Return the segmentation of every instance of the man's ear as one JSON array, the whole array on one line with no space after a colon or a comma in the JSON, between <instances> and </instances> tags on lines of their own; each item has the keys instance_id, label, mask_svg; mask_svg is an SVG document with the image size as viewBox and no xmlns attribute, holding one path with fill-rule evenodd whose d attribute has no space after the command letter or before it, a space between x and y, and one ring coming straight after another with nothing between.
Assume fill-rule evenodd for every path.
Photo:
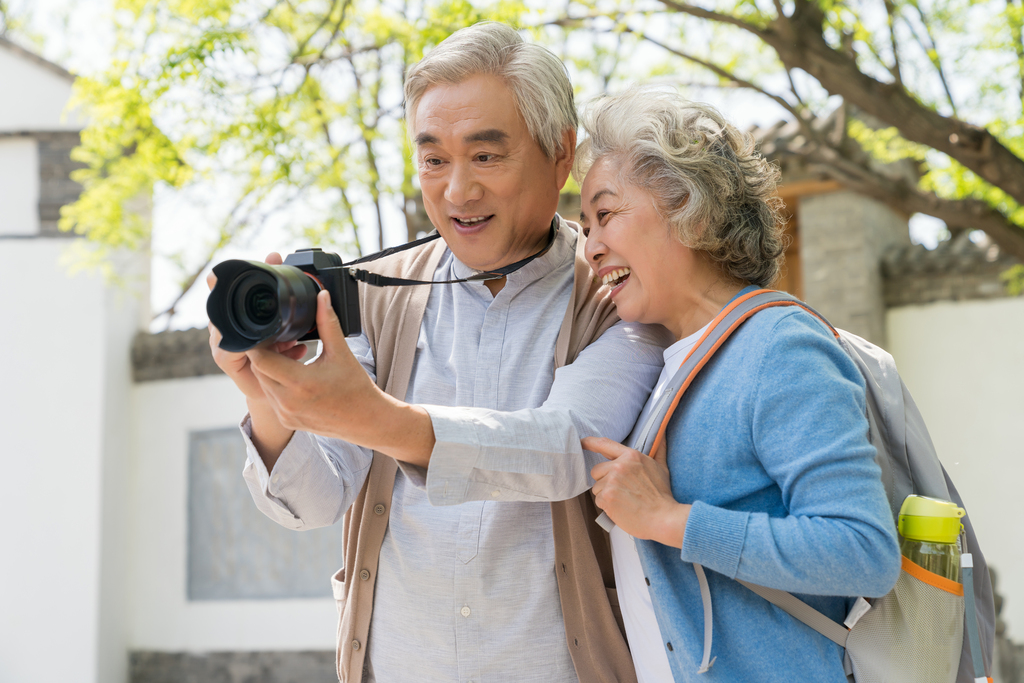
<instances>
[{"instance_id":1,"label":"man's ear","mask_svg":"<svg viewBox=\"0 0 1024 683\"><path fill-rule=\"evenodd\" d=\"M576 131L572 129L566 129L562 135L562 146L561 150L556 152L556 165L557 183L560 191L567 181L572 168L575 156L576 144Z\"/></svg>"}]
</instances>

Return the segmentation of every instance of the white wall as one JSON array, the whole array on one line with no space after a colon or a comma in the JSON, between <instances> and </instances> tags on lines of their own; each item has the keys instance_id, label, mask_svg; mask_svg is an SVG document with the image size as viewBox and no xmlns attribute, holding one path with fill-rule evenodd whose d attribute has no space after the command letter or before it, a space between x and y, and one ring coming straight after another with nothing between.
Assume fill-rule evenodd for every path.
<instances>
[{"instance_id":1,"label":"white wall","mask_svg":"<svg viewBox=\"0 0 1024 683\"><path fill-rule=\"evenodd\" d=\"M11 235L37 235L40 229L39 219L40 175L37 143L35 139L24 137L0 138L0 208L0 236Z\"/></svg>"},{"instance_id":2,"label":"white wall","mask_svg":"<svg viewBox=\"0 0 1024 683\"><path fill-rule=\"evenodd\" d=\"M107 405L129 390L123 381L125 360L113 369L108 361L110 348L125 349L135 326L131 299L109 291L98 278L86 276L69 277L57 263L68 240L38 239L0 240L0 291L5 292L0 332L0 457L4 465L4 495L7 519L0 532L0 680L64 683L99 681L100 652L106 645L100 633L100 586L104 563L101 548L117 539L104 529L104 505L119 492L105 488L107 464L118 454L106 441ZM123 318L132 323L113 327L110 321Z\"/></svg>"},{"instance_id":3,"label":"white wall","mask_svg":"<svg viewBox=\"0 0 1024 683\"><path fill-rule=\"evenodd\" d=\"M64 108L71 94L72 80L68 77L48 68L0 43L0 86L4 95L0 99L0 133L10 132L79 130L83 127L83 121L73 111L64 117Z\"/></svg>"},{"instance_id":4,"label":"white wall","mask_svg":"<svg viewBox=\"0 0 1024 683\"><path fill-rule=\"evenodd\" d=\"M176 651L335 649L336 614L333 598L284 600L258 600L188 601L187 594L188 462L189 432L235 426L246 411L244 398L224 375L143 383L132 389L134 413L130 547L130 649ZM239 478L244 463L238 462Z\"/></svg>"},{"instance_id":5,"label":"white wall","mask_svg":"<svg viewBox=\"0 0 1024 683\"><path fill-rule=\"evenodd\" d=\"M1012 639L1024 640L1024 513L1022 489L1024 485L1024 298L944 303L891 309L887 318L890 347L902 375L924 416L940 457L961 494L971 516L987 560L999 573L998 589L1005 598L1003 615Z\"/></svg>"}]
</instances>

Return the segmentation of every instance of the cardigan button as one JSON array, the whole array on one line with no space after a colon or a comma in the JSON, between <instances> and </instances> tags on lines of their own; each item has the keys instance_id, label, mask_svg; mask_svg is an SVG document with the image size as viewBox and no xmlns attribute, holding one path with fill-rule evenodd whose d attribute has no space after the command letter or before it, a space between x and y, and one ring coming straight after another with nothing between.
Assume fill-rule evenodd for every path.
<instances>
[{"instance_id":1,"label":"cardigan button","mask_svg":"<svg viewBox=\"0 0 1024 683\"><path fill-rule=\"evenodd\" d=\"M377 515L383 515L386 509L384 505L379 503L375 505L374 509L374 513Z\"/></svg>"},{"instance_id":2,"label":"cardigan button","mask_svg":"<svg viewBox=\"0 0 1024 683\"><path fill-rule=\"evenodd\" d=\"M370 577L370 573L367 569L363 569L359 574L360 578L364 581L368 580Z\"/></svg>"},{"instance_id":3,"label":"cardigan button","mask_svg":"<svg viewBox=\"0 0 1024 683\"><path fill-rule=\"evenodd\" d=\"M357 640L353 640L352 643L352 648L355 652L359 650L361 646L359 641Z\"/></svg>"}]
</instances>

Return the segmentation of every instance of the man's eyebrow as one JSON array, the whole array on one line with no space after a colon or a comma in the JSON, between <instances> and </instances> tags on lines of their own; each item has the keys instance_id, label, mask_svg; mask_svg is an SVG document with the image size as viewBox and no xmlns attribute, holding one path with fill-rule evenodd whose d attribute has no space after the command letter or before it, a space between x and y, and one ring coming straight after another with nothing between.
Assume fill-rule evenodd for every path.
<instances>
[{"instance_id":1,"label":"man's eyebrow","mask_svg":"<svg viewBox=\"0 0 1024 683\"><path fill-rule=\"evenodd\" d=\"M439 144L439 139L435 136L428 133L421 133L415 137L414 141L417 146L431 144Z\"/></svg>"},{"instance_id":2,"label":"man's eyebrow","mask_svg":"<svg viewBox=\"0 0 1024 683\"><path fill-rule=\"evenodd\" d=\"M499 129L489 129L477 132L464 137L463 139L465 143L481 142L504 143L508 140L509 136L506 132Z\"/></svg>"}]
</instances>

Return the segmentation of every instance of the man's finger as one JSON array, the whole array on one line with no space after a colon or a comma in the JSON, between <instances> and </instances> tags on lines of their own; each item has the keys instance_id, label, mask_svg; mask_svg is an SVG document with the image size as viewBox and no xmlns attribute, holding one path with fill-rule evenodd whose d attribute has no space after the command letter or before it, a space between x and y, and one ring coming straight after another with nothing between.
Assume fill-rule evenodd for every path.
<instances>
[{"instance_id":1,"label":"man's finger","mask_svg":"<svg viewBox=\"0 0 1024 683\"><path fill-rule=\"evenodd\" d=\"M280 384L290 383L303 366L295 361L273 350L257 347L245 352L254 370L264 377Z\"/></svg>"},{"instance_id":2,"label":"man's finger","mask_svg":"<svg viewBox=\"0 0 1024 683\"><path fill-rule=\"evenodd\" d=\"M265 258L265 262L269 265L280 265L284 262L279 252L272 252Z\"/></svg>"},{"instance_id":3,"label":"man's finger","mask_svg":"<svg viewBox=\"0 0 1024 683\"><path fill-rule=\"evenodd\" d=\"M216 284L217 280L217 276L211 271L211 272L207 274L206 280L210 290L213 290Z\"/></svg>"},{"instance_id":4,"label":"man's finger","mask_svg":"<svg viewBox=\"0 0 1024 683\"><path fill-rule=\"evenodd\" d=\"M340 322L332 306L329 292L325 290L319 293L317 297L317 312L316 317L318 334L323 344L323 355L329 356L341 345L347 346L344 334L341 329Z\"/></svg>"}]
</instances>

